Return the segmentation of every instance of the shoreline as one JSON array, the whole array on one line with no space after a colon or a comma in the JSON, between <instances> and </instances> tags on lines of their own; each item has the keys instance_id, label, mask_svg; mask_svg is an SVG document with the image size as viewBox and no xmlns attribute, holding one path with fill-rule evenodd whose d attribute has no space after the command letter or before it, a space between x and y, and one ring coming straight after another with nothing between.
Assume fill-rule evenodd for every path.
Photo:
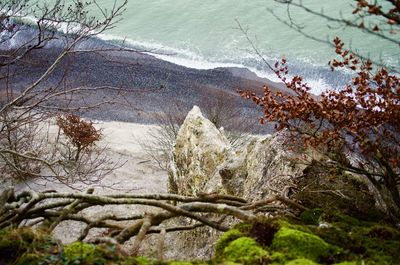
<instances>
[{"instance_id":1,"label":"shoreline","mask_svg":"<svg viewBox=\"0 0 400 265\"><path fill-rule=\"evenodd\" d=\"M178 106L183 112L188 112L192 107L211 97L215 97L219 94L237 98L238 105L249 118L258 119L261 114L253 103L247 100L241 99L237 92L238 89L250 90L261 92L263 85L267 84L271 89L286 92L283 85L258 76L246 68L218 68L205 70L190 68L172 63L142 52L112 51L104 51L100 52L88 52L72 54L63 59L60 64L46 81L41 84L40 89L50 86L56 86L62 83L63 88L82 87L102 87L107 86L124 90L122 96L111 90L100 90L88 95L82 95L73 99L74 101L87 104L92 104L107 98L120 97L113 105L107 104L95 109L84 112L84 116L93 119L107 121L117 121L147 124L157 123L153 115ZM55 43L50 43L48 47L37 50L28 55L25 61L13 65L10 70L14 75L7 82L0 80L0 87L7 87L18 93L42 75L58 55L61 50ZM119 47L100 39L90 39L79 45L81 49L108 49ZM60 101L53 103L57 105L63 103ZM61 81L66 76L65 80Z\"/></svg>"}]
</instances>

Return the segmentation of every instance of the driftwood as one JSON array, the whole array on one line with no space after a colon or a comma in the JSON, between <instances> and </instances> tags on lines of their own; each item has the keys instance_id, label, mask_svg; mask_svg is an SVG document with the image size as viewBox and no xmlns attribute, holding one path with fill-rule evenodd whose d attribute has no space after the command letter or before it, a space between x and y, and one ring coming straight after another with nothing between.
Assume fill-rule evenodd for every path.
<instances>
[{"instance_id":1,"label":"driftwood","mask_svg":"<svg viewBox=\"0 0 400 265\"><path fill-rule=\"evenodd\" d=\"M51 231L60 223L66 220L78 221L86 225L80 235L78 240L85 240L91 229L98 228L109 228L109 232L104 236L94 239L93 242L108 242L121 244L135 236L133 252L137 253L146 234L160 233L160 242L158 248L163 248L163 239L166 233L193 229L203 226L208 226L221 231L225 231L229 229L221 223L223 219L229 216L245 222L252 222L256 220L256 213L260 212L265 207L277 202L282 203L289 207L299 210L304 210L304 207L289 199L276 196L255 202L248 202L242 198L228 195L214 194L210 195L204 194L198 197L183 196L174 194L124 194L94 195L92 188L85 193L66 193L25 191L15 195L13 189L9 188L0 193L0 198L2 198L0 218L0 228L40 225ZM128 211L120 215L106 213L100 214L95 217L89 217L84 214L83 210L93 207L108 205L139 205L150 206L155 209L152 213L132 214ZM195 221L186 226L166 227L165 221L178 217L185 217ZM162 250L157 254L162 258Z\"/></svg>"}]
</instances>

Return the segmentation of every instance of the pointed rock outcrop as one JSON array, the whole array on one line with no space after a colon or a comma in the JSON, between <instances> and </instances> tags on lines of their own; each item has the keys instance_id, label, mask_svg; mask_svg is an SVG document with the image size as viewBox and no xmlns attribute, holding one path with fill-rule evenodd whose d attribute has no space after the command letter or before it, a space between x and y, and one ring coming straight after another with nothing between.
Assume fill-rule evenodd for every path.
<instances>
[{"instance_id":1,"label":"pointed rock outcrop","mask_svg":"<svg viewBox=\"0 0 400 265\"><path fill-rule=\"evenodd\" d=\"M169 192L185 195L196 195L200 192L212 193L213 192L229 194L240 196L250 200L260 199L272 194L288 192L293 179L301 175L305 166L294 163L293 158L297 156L287 148L284 143L285 133L281 132L268 137L250 139L246 145L238 149L231 146L224 134L216 128L214 124L204 117L198 107L194 106L187 116L178 133L169 170Z\"/></svg>"},{"instance_id":2,"label":"pointed rock outcrop","mask_svg":"<svg viewBox=\"0 0 400 265\"><path fill-rule=\"evenodd\" d=\"M202 114L200 109L195 105L192 110L189 112L178 133L170 167L168 172L169 176L169 192L185 195L197 195L198 192L203 191L204 187L220 164L226 159L227 152L230 148L229 140L207 119Z\"/></svg>"},{"instance_id":3,"label":"pointed rock outcrop","mask_svg":"<svg viewBox=\"0 0 400 265\"><path fill-rule=\"evenodd\" d=\"M199 107L194 107L189 113L178 134L169 171L170 183L169 191L183 195L197 195L201 193L214 193L235 195L251 201L264 199L276 194L286 197L300 200L315 208L321 205L331 208L335 205L341 205L341 209L361 213L374 208L374 199L368 192L367 186L346 172L336 172L337 178L330 177L336 169L325 163L327 158L311 150L302 150L294 151L295 146L289 145L287 132L281 131L269 136L254 137L241 147L232 147L224 134L202 115ZM194 258L207 259L212 256L214 243L220 234L209 227L202 227L189 232L178 232L175 237L176 249L180 250L172 255L184 258ZM331 191L339 190L340 193L328 196L324 193L315 193L322 188ZM225 218L224 225L231 225L236 221L231 218ZM356 208L361 203L352 203L356 197L364 203L360 209Z\"/></svg>"}]
</instances>

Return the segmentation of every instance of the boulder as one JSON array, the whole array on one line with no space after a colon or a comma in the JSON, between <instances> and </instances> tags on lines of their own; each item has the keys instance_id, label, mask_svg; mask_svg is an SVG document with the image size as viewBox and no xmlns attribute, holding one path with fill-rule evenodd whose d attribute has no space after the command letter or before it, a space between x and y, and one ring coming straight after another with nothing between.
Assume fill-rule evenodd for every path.
<instances>
[{"instance_id":1,"label":"boulder","mask_svg":"<svg viewBox=\"0 0 400 265\"><path fill-rule=\"evenodd\" d=\"M168 173L169 177L169 191L173 193L184 195L197 195L197 193L203 191L205 185L209 180L218 166L225 161L227 155L227 151L230 147L228 139L207 119L203 115L198 107L194 106L188 114L179 130L176 141Z\"/></svg>"},{"instance_id":2,"label":"boulder","mask_svg":"<svg viewBox=\"0 0 400 265\"><path fill-rule=\"evenodd\" d=\"M329 212L339 210L348 213L356 213L359 217L364 211L369 215L374 207L374 199L365 183L327 163L327 158L312 149L302 150L289 143L289 138L287 132L281 131L272 135L249 138L245 145L240 147L231 146L223 132L218 130L213 124L202 115L199 107L194 107L189 113L178 133L169 171L169 190L174 193L185 195L197 195L201 193L211 193L228 194L242 197L250 201L254 201L262 199L278 194L301 202L310 208L321 207ZM176 250L169 254L173 257L178 257L184 259L207 259L211 257L219 233L207 227L202 227L189 232L179 232L175 234L174 239ZM226 218L224 224L229 226L236 222L232 218ZM328 197L324 190L332 191ZM332 206L340 205L340 209Z\"/></svg>"},{"instance_id":3,"label":"boulder","mask_svg":"<svg viewBox=\"0 0 400 265\"><path fill-rule=\"evenodd\" d=\"M213 193L237 195L252 200L261 199L273 193L280 193L291 185L292 178L301 174L304 166L298 166L290 160L293 154L285 147L283 133L269 136L250 138L243 147L232 147L223 132L219 130L207 119L203 116L199 108L195 106L188 114L178 133L168 172L169 178L169 191L181 195L197 195L201 193ZM214 230L207 227L203 227L189 232L177 232L171 240L175 250L168 251L167 256L176 257L184 259L206 259L211 257L216 241L220 234ZM227 218L224 223L232 225L233 219ZM183 219L177 222L186 223Z\"/></svg>"},{"instance_id":4,"label":"boulder","mask_svg":"<svg viewBox=\"0 0 400 265\"><path fill-rule=\"evenodd\" d=\"M306 166L303 164L295 163L295 158L298 158L298 154L286 146L285 141L285 132L280 132L273 135L262 138L250 140L247 145L238 150L230 150L230 154L228 158L220 164L208 184L206 192L217 192L222 189L225 193L240 196L250 201L262 199L274 194L288 195L295 179L301 175Z\"/></svg>"},{"instance_id":5,"label":"boulder","mask_svg":"<svg viewBox=\"0 0 400 265\"><path fill-rule=\"evenodd\" d=\"M297 155L285 146L285 132L277 133L272 136L260 137L251 139L242 147L232 147L223 132L218 130L210 121L203 116L199 108L195 106L188 114L178 133L169 169L169 192L185 195L196 195L200 193L220 193L240 196L250 200L255 200L263 198L274 193L288 193L293 179L301 175L305 166L294 163L293 159Z\"/></svg>"}]
</instances>

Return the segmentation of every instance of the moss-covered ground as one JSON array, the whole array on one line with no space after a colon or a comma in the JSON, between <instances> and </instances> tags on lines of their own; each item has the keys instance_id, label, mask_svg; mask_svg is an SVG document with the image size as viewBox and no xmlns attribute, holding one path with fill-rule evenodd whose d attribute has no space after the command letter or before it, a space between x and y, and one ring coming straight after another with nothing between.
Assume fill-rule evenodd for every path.
<instances>
[{"instance_id":1,"label":"moss-covered ground","mask_svg":"<svg viewBox=\"0 0 400 265\"><path fill-rule=\"evenodd\" d=\"M300 220L283 218L259 220L256 224L248 225L239 225L221 236L217 245L214 264L221 264L225 261L235 262L241 264L273 264L277 265L284 264L292 265L297 264L307 265L318 264L339 264L343 265L358 264L400 264L400 230L392 225L360 220L341 214L325 214L320 208L302 213ZM247 248L251 245L255 251L247 251L249 258L242 255L239 259L235 253L244 253L243 249ZM244 240L241 246L236 243L243 238L253 238L257 245L248 240ZM251 257L251 262L245 262ZM260 246L264 252L259 251ZM233 251L234 246L237 250Z\"/></svg>"},{"instance_id":2,"label":"moss-covered ground","mask_svg":"<svg viewBox=\"0 0 400 265\"><path fill-rule=\"evenodd\" d=\"M212 260L204 262L185 262L175 261L161 262L142 257L129 257L123 254L116 246L103 244L95 245L79 242L64 246L58 244L47 235L24 228L7 228L0 231L0 264L30 265L39 264L60 264L64 265L75 264L105 264L170 265L216 264L231 265L256 265L260 264L287 265L304 265L327 264L345 265L372 264L380 265L391 264L396 265L400 264L400 230L394 226L373 222L361 221L342 214L326 214L321 210L313 210L302 214L300 219L277 218L273 219L261 219L253 224L239 224L221 236L217 243L215 254Z\"/></svg>"}]
</instances>

